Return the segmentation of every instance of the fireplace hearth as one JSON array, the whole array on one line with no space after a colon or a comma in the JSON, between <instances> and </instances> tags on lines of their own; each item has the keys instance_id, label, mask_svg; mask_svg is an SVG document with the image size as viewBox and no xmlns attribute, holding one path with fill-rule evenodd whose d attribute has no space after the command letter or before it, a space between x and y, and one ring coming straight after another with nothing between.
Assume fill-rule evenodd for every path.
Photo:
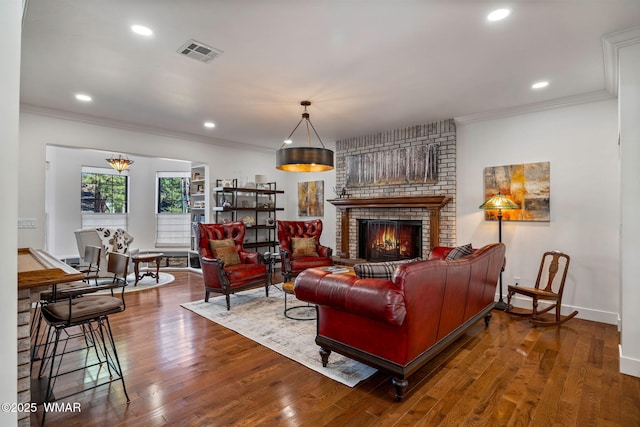
<instances>
[{"instance_id":1,"label":"fireplace hearth","mask_svg":"<svg viewBox=\"0 0 640 427\"><path fill-rule=\"evenodd\" d=\"M390 220L358 219L359 241L358 256L370 262L389 261L415 258L421 256L422 246L422 225L421 221L411 220Z\"/></svg>"}]
</instances>

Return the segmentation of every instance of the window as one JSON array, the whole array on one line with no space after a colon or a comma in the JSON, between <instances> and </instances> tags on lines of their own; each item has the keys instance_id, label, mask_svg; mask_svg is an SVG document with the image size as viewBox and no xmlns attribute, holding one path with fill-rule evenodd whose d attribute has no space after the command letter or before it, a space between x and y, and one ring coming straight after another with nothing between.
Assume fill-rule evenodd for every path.
<instances>
[{"instance_id":1,"label":"window","mask_svg":"<svg viewBox=\"0 0 640 427\"><path fill-rule=\"evenodd\" d=\"M190 180L188 176L161 176L166 173L158 173L158 188L157 213L189 213L189 182Z\"/></svg>"},{"instance_id":2,"label":"window","mask_svg":"<svg viewBox=\"0 0 640 427\"><path fill-rule=\"evenodd\" d=\"M111 173L110 169L88 168L83 167L81 180L82 184L81 195L81 202L82 212L103 213L128 213L128 176L126 175Z\"/></svg>"},{"instance_id":3,"label":"window","mask_svg":"<svg viewBox=\"0 0 640 427\"><path fill-rule=\"evenodd\" d=\"M189 196L190 176L190 172L157 172L157 191L156 210L157 214L156 229L156 247L188 247L190 240L190 229Z\"/></svg>"},{"instance_id":4,"label":"window","mask_svg":"<svg viewBox=\"0 0 640 427\"><path fill-rule=\"evenodd\" d=\"M127 217L129 206L128 200L129 194L129 177L126 171L121 174L114 170L109 168L82 167L81 176L81 200L82 228L100 227L119 228L127 229Z\"/></svg>"}]
</instances>

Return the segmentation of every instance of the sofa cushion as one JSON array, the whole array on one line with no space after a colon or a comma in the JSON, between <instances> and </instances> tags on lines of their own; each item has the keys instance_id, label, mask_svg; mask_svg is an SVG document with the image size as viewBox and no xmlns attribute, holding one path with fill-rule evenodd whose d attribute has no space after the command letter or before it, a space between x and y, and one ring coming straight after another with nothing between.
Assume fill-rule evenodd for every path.
<instances>
[{"instance_id":1,"label":"sofa cushion","mask_svg":"<svg viewBox=\"0 0 640 427\"><path fill-rule=\"evenodd\" d=\"M411 259L394 261L373 263L363 263L354 265L354 271L357 277L362 278L371 278L392 280L393 274L396 268L400 265L419 260L419 258Z\"/></svg>"},{"instance_id":2,"label":"sofa cushion","mask_svg":"<svg viewBox=\"0 0 640 427\"><path fill-rule=\"evenodd\" d=\"M316 239L311 237L305 238L292 237L292 258L307 257L318 257L319 255L316 249Z\"/></svg>"},{"instance_id":3,"label":"sofa cushion","mask_svg":"<svg viewBox=\"0 0 640 427\"><path fill-rule=\"evenodd\" d=\"M235 242L231 239L215 240L213 239L209 241L210 248L214 256L222 261L224 266L226 267L240 264L240 259L237 251L235 246Z\"/></svg>"},{"instance_id":4,"label":"sofa cushion","mask_svg":"<svg viewBox=\"0 0 640 427\"><path fill-rule=\"evenodd\" d=\"M465 245L459 246L452 249L447 255L445 259L446 261L453 260L463 258L473 253L472 245L470 243Z\"/></svg>"}]
</instances>

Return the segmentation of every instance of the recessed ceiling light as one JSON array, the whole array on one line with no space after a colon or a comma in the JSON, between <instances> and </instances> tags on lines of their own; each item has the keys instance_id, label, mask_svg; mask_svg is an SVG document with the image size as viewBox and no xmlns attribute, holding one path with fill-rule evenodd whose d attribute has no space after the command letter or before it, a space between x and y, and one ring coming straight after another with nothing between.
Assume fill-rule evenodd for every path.
<instances>
[{"instance_id":1,"label":"recessed ceiling light","mask_svg":"<svg viewBox=\"0 0 640 427\"><path fill-rule=\"evenodd\" d=\"M75 98L80 101L87 102L88 102L92 101L92 97L86 94L78 93L79 94L75 94Z\"/></svg>"},{"instance_id":2,"label":"recessed ceiling light","mask_svg":"<svg viewBox=\"0 0 640 427\"><path fill-rule=\"evenodd\" d=\"M214 123L210 121L206 121L208 122L204 122L204 126L207 128L213 128L215 127L215 123Z\"/></svg>"},{"instance_id":3,"label":"recessed ceiling light","mask_svg":"<svg viewBox=\"0 0 640 427\"><path fill-rule=\"evenodd\" d=\"M140 25L133 25L132 27L131 25L131 30L137 34L145 36L150 36L153 34L152 30L147 27Z\"/></svg>"},{"instance_id":4,"label":"recessed ceiling light","mask_svg":"<svg viewBox=\"0 0 640 427\"><path fill-rule=\"evenodd\" d=\"M284 144L292 144L293 141L290 139L286 139L288 140L284 140Z\"/></svg>"},{"instance_id":5,"label":"recessed ceiling light","mask_svg":"<svg viewBox=\"0 0 640 427\"><path fill-rule=\"evenodd\" d=\"M510 10L508 9L497 9L488 14L487 19L490 21L498 21L506 18L510 14Z\"/></svg>"},{"instance_id":6,"label":"recessed ceiling light","mask_svg":"<svg viewBox=\"0 0 640 427\"><path fill-rule=\"evenodd\" d=\"M549 83L548 81L540 81L531 85L531 88L534 89L541 89L546 87L550 84Z\"/></svg>"}]
</instances>

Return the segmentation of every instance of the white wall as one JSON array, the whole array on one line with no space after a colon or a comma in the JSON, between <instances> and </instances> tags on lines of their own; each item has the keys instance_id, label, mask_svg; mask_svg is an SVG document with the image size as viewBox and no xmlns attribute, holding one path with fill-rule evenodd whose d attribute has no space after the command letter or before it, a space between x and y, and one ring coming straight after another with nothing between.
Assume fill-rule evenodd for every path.
<instances>
[{"instance_id":1,"label":"white wall","mask_svg":"<svg viewBox=\"0 0 640 427\"><path fill-rule=\"evenodd\" d=\"M80 193L80 178L82 166L110 168L105 159L110 157L114 153L94 150L47 146L46 155L49 166L47 185L48 185L47 220L49 225L47 229L47 250L61 258L78 256L74 230L80 228L81 220ZM190 172L191 162L173 160L169 159L128 155L135 162L128 171L129 178L130 176L128 230L134 237L134 247L141 249L153 249L155 244L156 190L156 172Z\"/></svg>"},{"instance_id":2,"label":"white wall","mask_svg":"<svg viewBox=\"0 0 640 427\"><path fill-rule=\"evenodd\" d=\"M504 289L516 277L520 277L520 284L530 286L534 285L542 253L547 250L561 250L571 256L571 263L564 294L563 305L569 310L577 309L581 318L613 324L617 324L619 308L619 177L617 119L616 100L611 100L481 122L458 125L457 228L457 244L473 243L475 247L498 240L497 222L485 221L483 213L478 208L483 201L483 171L485 167L549 161L551 178L551 221L547 223L521 222L503 222L503 241L507 247L507 262L504 274Z\"/></svg>"},{"instance_id":3,"label":"white wall","mask_svg":"<svg viewBox=\"0 0 640 427\"><path fill-rule=\"evenodd\" d=\"M640 299L640 265L638 253L640 245L640 222L638 218L640 210L640 175L638 171L638 161L640 154L640 44L620 48L619 55L619 102L620 120L622 185L621 192L622 219L621 240L621 258L620 265L622 277L621 294L621 322L620 371L635 376L640 376L640 317L638 306Z\"/></svg>"},{"instance_id":4,"label":"white wall","mask_svg":"<svg viewBox=\"0 0 640 427\"><path fill-rule=\"evenodd\" d=\"M325 180L325 198L333 197L332 189L335 184L335 174L328 172L317 174L303 174L278 171L275 167L275 150L249 151L245 149L225 147L166 136L133 131L23 111L20 116L20 159L19 186L20 194L18 204L20 217L36 219L38 227L34 229L20 230L18 237L20 246L45 247L45 174L48 145L71 148L85 148L102 151L106 156L87 150L67 150L62 159L58 158L52 167L54 174L64 176L63 181L54 185L56 207L65 204L65 213L55 209L55 227L62 227L51 244L55 255L66 256L71 252L77 256L73 231L80 227L79 200L79 166L94 163L100 166L111 153L127 153L135 162L131 168L132 177L138 174L148 177L154 174L156 165L143 161L144 156L189 161L208 164L211 184L218 178L235 178L252 182L256 174L266 175L268 181L276 181L279 189L285 190L285 194L278 198L278 206L285 208L284 212L278 212L278 219L297 219L298 182L320 180ZM154 207L153 192L139 189L131 197L132 209L147 205L149 217L145 214L133 216L129 224L130 231L135 234L135 248L153 248ZM325 202L324 230L321 243L335 248L335 207Z\"/></svg>"},{"instance_id":5,"label":"white wall","mask_svg":"<svg viewBox=\"0 0 640 427\"><path fill-rule=\"evenodd\" d=\"M0 402L17 403L17 330L16 326L17 308L17 225L18 213L16 202L18 195L17 186L12 185L18 173L18 139L20 69L20 55L22 2L17 0L0 2L0 50L3 54L2 64L0 70L0 141L2 152L0 159L0 180L5 183L2 193L4 203L0 215L3 237L0 241L0 268L4 279L0 291L2 306L0 313L2 351L0 355ZM17 413L2 411L0 415L0 425L5 426L17 425Z\"/></svg>"}]
</instances>

